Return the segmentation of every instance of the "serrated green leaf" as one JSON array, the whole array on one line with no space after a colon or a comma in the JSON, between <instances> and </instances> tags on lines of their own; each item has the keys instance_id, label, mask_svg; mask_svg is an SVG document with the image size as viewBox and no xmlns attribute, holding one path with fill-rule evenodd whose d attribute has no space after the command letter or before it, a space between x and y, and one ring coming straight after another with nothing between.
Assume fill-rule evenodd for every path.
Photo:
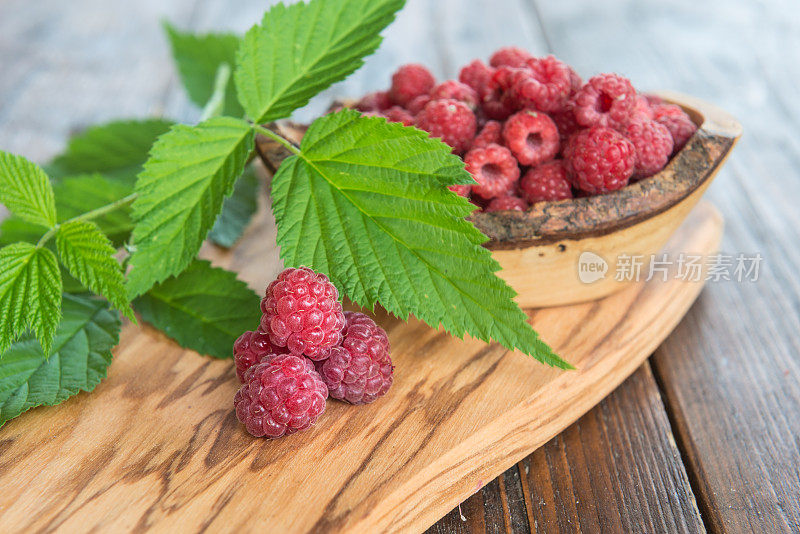
<instances>
[{"instance_id":1,"label":"serrated green leaf","mask_svg":"<svg viewBox=\"0 0 800 534\"><path fill-rule=\"evenodd\" d=\"M180 31L165 21L164 26L171 45L173 54L184 86L190 99L198 106L204 107L213 94L216 74L220 64L227 63L231 68L235 65L236 53L241 40L239 36L227 33L207 34L196 34ZM242 117L244 112L236 97L232 76L228 81L224 102L223 113L230 116Z\"/></svg>"},{"instance_id":2,"label":"serrated green leaf","mask_svg":"<svg viewBox=\"0 0 800 534\"><path fill-rule=\"evenodd\" d=\"M97 172L115 180L119 180L132 186L142 165L147 159L150 148L158 137L168 131L173 122L162 119L145 119L143 120L120 120L94 126L70 140L65 152L55 158L47 168L51 176L59 178L71 175Z\"/></svg>"},{"instance_id":3,"label":"serrated green leaf","mask_svg":"<svg viewBox=\"0 0 800 534\"><path fill-rule=\"evenodd\" d=\"M28 222L50 228L56 224L56 212L53 191L47 174L37 165L23 157L0 151L0 204L4 204L10 211Z\"/></svg>"},{"instance_id":4,"label":"serrated green leaf","mask_svg":"<svg viewBox=\"0 0 800 534\"><path fill-rule=\"evenodd\" d=\"M131 256L127 290L131 299L149 290L151 286L181 272L194 258L221 210L224 198L231 194L235 181L241 174L253 146L254 134L250 125L242 120L219 116L194 126L176 125L156 142L151 155L137 181L136 190L139 195L133 205L133 215L136 225L133 234L134 251Z\"/></svg>"},{"instance_id":5,"label":"serrated green leaf","mask_svg":"<svg viewBox=\"0 0 800 534\"><path fill-rule=\"evenodd\" d=\"M114 255L116 251L106 236L102 234L97 225L90 221L73 221L61 225L57 233L56 240L60 259L72 275L93 292L106 298L129 319L135 320L124 286L124 279L121 267Z\"/></svg>"},{"instance_id":6,"label":"serrated green leaf","mask_svg":"<svg viewBox=\"0 0 800 534\"><path fill-rule=\"evenodd\" d=\"M118 343L120 324L117 314L108 310L105 302L95 299L65 295L63 302L63 316L56 331L52 352L43 352L39 343L30 334L14 344L0 357L0 425L33 407L41 405L56 405L81 391L92 391L105 376L112 359L111 349Z\"/></svg>"},{"instance_id":7,"label":"serrated green leaf","mask_svg":"<svg viewBox=\"0 0 800 534\"><path fill-rule=\"evenodd\" d=\"M381 42L380 32L394 19L395 13L404 5L404 0L342 0L338 1L312 0L308 3L300 2L287 6L282 3L274 5L265 14L261 23L252 27L246 34L238 51L234 76L239 100L249 117L260 123L287 117L296 109L302 107L315 95L332 84L343 79L363 65L363 58L374 52Z\"/></svg>"},{"instance_id":8,"label":"serrated green leaf","mask_svg":"<svg viewBox=\"0 0 800 534\"><path fill-rule=\"evenodd\" d=\"M301 153L284 161L272 181L273 208L278 227L278 243L286 266L307 265L324 272L357 303L372 308L376 302L401 319L412 314L435 328L441 324L448 332L462 338L465 332L484 341L494 340L509 348L517 348L547 364L569 368L532 330L525 315L512 299L516 293L493 273L501 268L481 244L487 239L465 218L475 208L466 200L448 191L445 185L472 182L461 161L448 146L420 131L347 110L316 119L302 140Z\"/></svg>"},{"instance_id":9,"label":"serrated green leaf","mask_svg":"<svg viewBox=\"0 0 800 534\"><path fill-rule=\"evenodd\" d=\"M256 328L261 316L259 295L250 289L231 272L213 267L206 261L196 260L180 275L155 286L145 294L134 301L134 306L143 319L166 333L183 347L218 358L231 358L233 342L242 332Z\"/></svg>"},{"instance_id":10,"label":"serrated green leaf","mask_svg":"<svg viewBox=\"0 0 800 534\"><path fill-rule=\"evenodd\" d=\"M232 195L224 201L223 208L208 236L215 243L224 247L232 247L241 236L257 209L257 201L259 193L259 181L253 166L249 165L241 176L236 182Z\"/></svg>"},{"instance_id":11,"label":"serrated green leaf","mask_svg":"<svg viewBox=\"0 0 800 534\"><path fill-rule=\"evenodd\" d=\"M29 243L16 243L7 246L0 250L0 355L27 330L31 330L44 348L45 352L49 352L60 316L62 283L57 261L54 254L46 248L39 248Z\"/></svg>"}]
</instances>

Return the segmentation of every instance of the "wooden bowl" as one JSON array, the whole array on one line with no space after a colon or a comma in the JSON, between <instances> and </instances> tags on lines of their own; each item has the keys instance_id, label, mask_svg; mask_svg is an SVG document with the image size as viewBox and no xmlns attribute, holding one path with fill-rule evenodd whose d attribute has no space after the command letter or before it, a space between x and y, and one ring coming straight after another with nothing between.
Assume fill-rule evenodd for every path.
<instances>
[{"instance_id":1,"label":"wooden bowl","mask_svg":"<svg viewBox=\"0 0 800 534\"><path fill-rule=\"evenodd\" d=\"M516 300L524 308L556 306L588 301L601 298L621 289L631 282L616 280L617 259L624 256L642 258L642 273L647 273L649 257L658 252L680 225L708 187L741 134L741 126L731 115L704 101L678 93L664 92L659 94L664 100L681 106L698 126L697 132L660 173L605 195L534 204L525 212L474 212L470 220L490 239L486 244L503 269L498 274L518 292ZM257 150L268 168L274 170L289 153L270 140L260 137ZM298 140L305 128L297 125L281 125L283 133Z\"/></svg>"}]
</instances>

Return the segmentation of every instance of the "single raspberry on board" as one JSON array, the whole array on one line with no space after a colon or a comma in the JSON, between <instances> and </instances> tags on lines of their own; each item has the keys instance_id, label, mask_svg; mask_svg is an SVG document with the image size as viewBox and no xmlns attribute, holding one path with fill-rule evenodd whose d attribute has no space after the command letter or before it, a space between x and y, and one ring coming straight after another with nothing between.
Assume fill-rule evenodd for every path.
<instances>
[{"instance_id":1,"label":"single raspberry on board","mask_svg":"<svg viewBox=\"0 0 800 534\"><path fill-rule=\"evenodd\" d=\"M634 169L636 152L632 143L617 131L607 127L595 126L573 135L569 141L564 153L570 180L577 188L588 193L597 194L619 189L627 185Z\"/></svg>"},{"instance_id":2,"label":"single raspberry on board","mask_svg":"<svg viewBox=\"0 0 800 534\"><path fill-rule=\"evenodd\" d=\"M234 406L238 420L245 425L247 432L256 437L276 438L309 428L324 411L328 392L326 385L316 371L312 362L303 357L290 354L272 355L267 360L252 367L245 374L245 381L234 397Z\"/></svg>"},{"instance_id":3,"label":"single raspberry on board","mask_svg":"<svg viewBox=\"0 0 800 534\"><path fill-rule=\"evenodd\" d=\"M467 171L471 173L477 184L472 185L473 193L487 199L510 193L518 180L520 171L516 160L508 149L502 146L494 144L490 144L485 147L472 149L464 157Z\"/></svg>"},{"instance_id":4,"label":"single raspberry on board","mask_svg":"<svg viewBox=\"0 0 800 534\"><path fill-rule=\"evenodd\" d=\"M528 206L527 202L521 198L513 195L504 195L492 199L487 206L484 211L488 212L501 211L523 211L527 210Z\"/></svg>"},{"instance_id":5,"label":"single raspberry on board","mask_svg":"<svg viewBox=\"0 0 800 534\"><path fill-rule=\"evenodd\" d=\"M486 65L481 60L475 60L462 68L459 73L459 81L471 87L477 94L480 99L485 98L490 92L490 82L494 73L494 69Z\"/></svg>"},{"instance_id":6,"label":"single raspberry on board","mask_svg":"<svg viewBox=\"0 0 800 534\"><path fill-rule=\"evenodd\" d=\"M244 382L244 374L251 367L259 363L267 356L273 354L280 354L288 352L285 347L277 347L270 342L268 333L258 331L246 331L236 340L233 346L234 359L237 376L240 382Z\"/></svg>"},{"instance_id":7,"label":"single raspberry on board","mask_svg":"<svg viewBox=\"0 0 800 534\"><path fill-rule=\"evenodd\" d=\"M280 273L277 279L269 284L261 304L263 314L260 329L269 333L271 342L278 347L287 347L288 351L296 355L305 355L312 359L319 359L324 351L340 343L344 324L344 317L337 289L324 274L318 273L306 267L289 268Z\"/></svg>"},{"instance_id":8,"label":"single raspberry on board","mask_svg":"<svg viewBox=\"0 0 800 534\"><path fill-rule=\"evenodd\" d=\"M468 148L475 134L477 126L475 115L465 103L451 99L430 101L416 117L415 125L421 129L429 132L430 136L440 138L444 142L452 147L454 153L461 154Z\"/></svg>"},{"instance_id":9,"label":"single raspberry on board","mask_svg":"<svg viewBox=\"0 0 800 534\"><path fill-rule=\"evenodd\" d=\"M578 123L584 127L603 126L615 128L624 126L630 119L635 102L636 92L628 79L614 74L601 74L591 78L574 97L574 111Z\"/></svg>"},{"instance_id":10,"label":"single raspberry on board","mask_svg":"<svg viewBox=\"0 0 800 534\"><path fill-rule=\"evenodd\" d=\"M673 149L673 138L665 125L650 120L633 122L622 132L635 146L636 159L634 172L637 178L650 176L662 170L668 161Z\"/></svg>"},{"instance_id":11,"label":"single raspberry on board","mask_svg":"<svg viewBox=\"0 0 800 534\"><path fill-rule=\"evenodd\" d=\"M685 145L698 128L690 118L679 106L671 104L661 104L653 107L653 120L664 125L669 131L673 139L673 153L678 151L685 146Z\"/></svg>"},{"instance_id":12,"label":"single raspberry on board","mask_svg":"<svg viewBox=\"0 0 800 534\"><path fill-rule=\"evenodd\" d=\"M567 170L562 160L555 160L530 169L521 177L519 188L523 198L531 204L541 201L554 201L572 198L573 196L570 183L567 176Z\"/></svg>"},{"instance_id":13,"label":"single raspberry on board","mask_svg":"<svg viewBox=\"0 0 800 534\"><path fill-rule=\"evenodd\" d=\"M430 95L432 100L452 99L463 102L473 109L478 105L478 96L475 90L469 86L461 82L454 80L448 80L438 85L431 90Z\"/></svg>"},{"instance_id":14,"label":"single raspberry on board","mask_svg":"<svg viewBox=\"0 0 800 534\"><path fill-rule=\"evenodd\" d=\"M418 64L408 64L400 67L392 76L392 84L389 91L389 95L393 103L401 106L405 106L413 99L421 95L428 94L435 84L435 79L428 69L422 65Z\"/></svg>"},{"instance_id":15,"label":"single raspberry on board","mask_svg":"<svg viewBox=\"0 0 800 534\"><path fill-rule=\"evenodd\" d=\"M559 149L559 133L555 124L548 115L536 111L524 110L510 117L505 124L503 131L503 137L506 144L521 165L538 165L554 158Z\"/></svg>"},{"instance_id":16,"label":"single raspberry on board","mask_svg":"<svg viewBox=\"0 0 800 534\"><path fill-rule=\"evenodd\" d=\"M363 112L376 111L383 111L391 107L392 103L387 91L377 91L363 96L355 105L355 109Z\"/></svg>"},{"instance_id":17,"label":"single raspberry on board","mask_svg":"<svg viewBox=\"0 0 800 534\"><path fill-rule=\"evenodd\" d=\"M490 65L495 68L503 66L507 66L519 68L526 66L526 62L533 56L528 52L518 47L511 46L498 49L490 58Z\"/></svg>"},{"instance_id":18,"label":"single raspberry on board","mask_svg":"<svg viewBox=\"0 0 800 534\"><path fill-rule=\"evenodd\" d=\"M316 367L332 398L343 400L353 404L367 404L386 394L393 381L393 368L389 353L389 341L385 331L366 315L358 312L345 312L346 322L344 339L341 345L330 349L326 359L316 363Z\"/></svg>"},{"instance_id":19,"label":"single raspberry on board","mask_svg":"<svg viewBox=\"0 0 800 534\"><path fill-rule=\"evenodd\" d=\"M484 125L480 132L476 136L472 142L471 149L478 148L483 148L491 144L502 144L502 125L500 122L493 120L488 120Z\"/></svg>"},{"instance_id":20,"label":"single raspberry on board","mask_svg":"<svg viewBox=\"0 0 800 534\"><path fill-rule=\"evenodd\" d=\"M392 106L387 110L383 112L385 116L389 122L396 122L401 123L406 126L411 126L414 122L414 116L410 112L403 108L399 106Z\"/></svg>"},{"instance_id":21,"label":"single raspberry on board","mask_svg":"<svg viewBox=\"0 0 800 534\"><path fill-rule=\"evenodd\" d=\"M552 112L562 109L569 96L572 82L569 66L552 56L541 58L533 58L527 61L528 71L527 75L517 80L513 90L518 100L522 103L522 107L527 107L547 112Z\"/></svg>"},{"instance_id":22,"label":"single raspberry on board","mask_svg":"<svg viewBox=\"0 0 800 534\"><path fill-rule=\"evenodd\" d=\"M454 185L448 186L449 189L460 196L467 198L469 198L471 191L471 184L456 184Z\"/></svg>"},{"instance_id":23,"label":"single raspberry on board","mask_svg":"<svg viewBox=\"0 0 800 534\"><path fill-rule=\"evenodd\" d=\"M406 108L412 115L418 114L431 100L430 95L426 94L425 95L421 95L415 98L409 102Z\"/></svg>"}]
</instances>

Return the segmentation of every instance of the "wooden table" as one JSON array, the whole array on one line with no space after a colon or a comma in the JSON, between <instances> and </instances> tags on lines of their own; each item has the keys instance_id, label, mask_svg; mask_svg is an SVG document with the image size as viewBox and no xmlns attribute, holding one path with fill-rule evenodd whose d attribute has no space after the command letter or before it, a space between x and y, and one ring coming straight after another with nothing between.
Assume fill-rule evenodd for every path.
<instances>
[{"instance_id":1,"label":"wooden table","mask_svg":"<svg viewBox=\"0 0 800 534\"><path fill-rule=\"evenodd\" d=\"M685 319L651 359L607 399L556 438L486 486L432 527L432 532L621 531L644 532L799 532L800 526L800 276L800 193L800 17L792 1L658 1L410 0L380 49L354 77L321 95L299 118L311 118L336 95L355 95L387 85L392 67L415 60L430 65L438 76L455 76L459 65L507 44L521 45L538 54L552 52L586 75L601 71L623 72L641 89L673 88L712 101L738 116L746 134L708 194L728 219L723 253L762 254L762 270L757 283L711 282ZM165 17L184 29L242 31L259 18L266 2L199 0L104 2L97 0L5 0L0 6L0 147L42 161L59 151L72 129L112 118L160 115L191 122L199 117L181 92L158 21Z\"/></svg>"}]
</instances>

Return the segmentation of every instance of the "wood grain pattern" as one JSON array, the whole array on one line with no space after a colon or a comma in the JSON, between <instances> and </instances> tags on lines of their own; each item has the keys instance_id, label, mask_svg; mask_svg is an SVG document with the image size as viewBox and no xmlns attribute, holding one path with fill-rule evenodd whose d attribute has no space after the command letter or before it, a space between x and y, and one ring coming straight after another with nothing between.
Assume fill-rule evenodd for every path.
<instances>
[{"instance_id":1,"label":"wood grain pattern","mask_svg":"<svg viewBox=\"0 0 800 534\"><path fill-rule=\"evenodd\" d=\"M230 403L237 386L231 361L213 361L181 349L151 328L126 326L107 379L90 395L80 395L57 407L29 412L3 427L0 472L0 521L8 530L116 528L166 530L182 529L256 530L267 525L277 530L314 532L421 529L585 413L637 368L685 313L703 284L673 280L644 282L596 303L530 312L535 329L580 370L562 373L499 346L474 340L458 340L414 320L404 323L385 316L378 317L389 333L397 372L393 389L380 402L356 408L332 401L314 429L274 442L250 438L236 420ZM264 288L274 263L274 226L264 216L236 249L216 259L238 269L253 287ZM701 204L672 241L670 250L713 251L721 236L721 221L711 205Z\"/></svg>"}]
</instances>

